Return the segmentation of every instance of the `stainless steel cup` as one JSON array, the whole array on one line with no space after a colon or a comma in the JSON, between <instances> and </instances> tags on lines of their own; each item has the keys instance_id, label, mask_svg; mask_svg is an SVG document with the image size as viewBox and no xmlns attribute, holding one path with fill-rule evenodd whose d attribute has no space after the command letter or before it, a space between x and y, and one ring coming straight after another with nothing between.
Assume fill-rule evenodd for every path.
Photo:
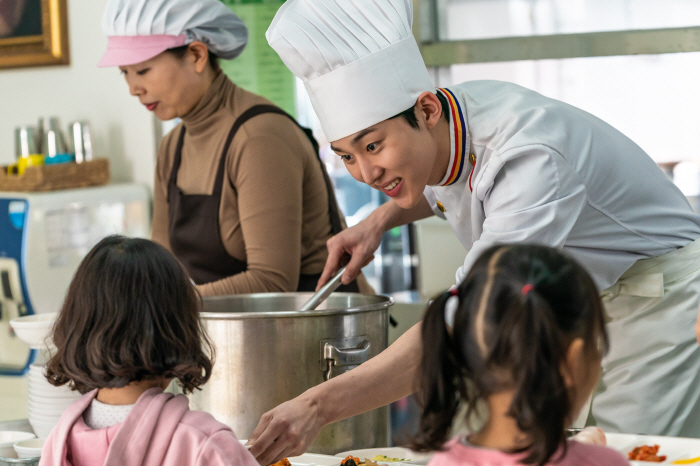
<instances>
[{"instance_id":1,"label":"stainless steel cup","mask_svg":"<svg viewBox=\"0 0 700 466\"><path fill-rule=\"evenodd\" d=\"M93 153L90 123L86 121L77 121L70 124L69 129L73 144L72 148L75 153L75 159L76 163L81 163L85 161L89 161L93 159Z\"/></svg>"},{"instance_id":2,"label":"stainless steel cup","mask_svg":"<svg viewBox=\"0 0 700 466\"><path fill-rule=\"evenodd\" d=\"M65 139L57 117L52 117L49 121L49 128L45 132L43 140L42 153L52 158L58 154L64 154L68 152Z\"/></svg>"},{"instance_id":3,"label":"stainless steel cup","mask_svg":"<svg viewBox=\"0 0 700 466\"><path fill-rule=\"evenodd\" d=\"M15 129L15 139L16 157L19 158L27 157L38 153L35 138L36 128L29 126L20 126Z\"/></svg>"},{"instance_id":4,"label":"stainless steel cup","mask_svg":"<svg viewBox=\"0 0 700 466\"><path fill-rule=\"evenodd\" d=\"M45 125L43 117L39 117L38 122L36 129L35 139L36 147L41 151L44 146L44 140L45 134L48 129L47 125Z\"/></svg>"}]
</instances>

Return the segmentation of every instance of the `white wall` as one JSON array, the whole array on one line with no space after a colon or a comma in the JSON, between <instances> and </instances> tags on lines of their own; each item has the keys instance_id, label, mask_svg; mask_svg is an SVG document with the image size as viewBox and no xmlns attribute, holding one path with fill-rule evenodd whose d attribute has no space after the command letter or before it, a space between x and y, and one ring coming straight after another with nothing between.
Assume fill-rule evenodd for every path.
<instances>
[{"instance_id":1,"label":"white wall","mask_svg":"<svg viewBox=\"0 0 700 466\"><path fill-rule=\"evenodd\" d=\"M110 158L113 182L133 181L151 186L155 164L156 143L153 116L131 95L117 68L97 68L96 64L106 48L106 38L102 33L100 23L106 0L68 0L68 18L70 57L70 65L6 69L0 70L0 166L12 163L14 159L14 127L25 124L36 125L39 117L58 116L63 127L73 120L90 120L94 136L95 156Z\"/></svg>"}]
</instances>

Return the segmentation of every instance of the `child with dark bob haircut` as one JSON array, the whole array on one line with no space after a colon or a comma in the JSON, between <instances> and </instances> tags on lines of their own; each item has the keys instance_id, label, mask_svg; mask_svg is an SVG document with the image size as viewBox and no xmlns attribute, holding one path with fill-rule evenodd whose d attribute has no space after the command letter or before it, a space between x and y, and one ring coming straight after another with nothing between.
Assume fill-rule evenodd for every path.
<instances>
[{"instance_id":1,"label":"child with dark bob haircut","mask_svg":"<svg viewBox=\"0 0 700 466\"><path fill-rule=\"evenodd\" d=\"M149 240L111 236L99 242L82 261L72 281L53 330L53 341L57 349L47 364L47 379L54 385L68 385L84 395L66 410L45 443L40 465L99 465L106 464L143 465L223 465L258 466L254 458L240 443L230 429L207 413L189 410L187 396L167 394L163 391L174 378L186 394L205 384L211 374L214 351L199 317L201 299L183 267L166 249Z\"/></svg>"},{"instance_id":2,"label":"child with dark bob haircut","mask_svg":"<svg viewBox=\"0 0 700 466\"><path fill-rule=\"evenodd\" d=\"M599 380L601 359L608 345L602 304L592 279L579 264L555 249L532 245L493 246L479 258L459 287L438 296L427 309L422 328L423 355L421 364L419 398L423 409L419 431L414 440L414 448L425 450L441 450L433 458L429 466L501 466L523 464L574 466L612 466L629 464L618 452L601 446L584 444L566 439L566 429L576 418ZM451 428L459 412L476 433L464 437L449 439ZM486 422L477 428L470 422L478 415Z\"/></svg>"}]
</instances>

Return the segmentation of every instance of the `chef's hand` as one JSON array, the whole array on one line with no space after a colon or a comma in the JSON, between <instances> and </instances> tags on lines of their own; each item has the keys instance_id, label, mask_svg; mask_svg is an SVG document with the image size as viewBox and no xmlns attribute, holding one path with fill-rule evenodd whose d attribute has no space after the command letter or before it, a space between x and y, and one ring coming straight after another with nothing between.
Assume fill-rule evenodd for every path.
<instances>
[{"instance_id":1,"label":"chef's hand","mask_svg":"<svg viewBox=\"0 0 700 466\"><path fill-rule=\"evenodd\" d=\"M262 466L266 466L289 456L299 456L305 452L318 435L320 430L323 426L320 418L318 404L303 394L298 397L284 403L269 411L262 416L258 425L251 435L248 442L251 446L250 452Z\"/></svg>"},{"instance_id":2,"label":"chef's hand","mask_svg":"<svg viewBox=\"0 0 700 466\"><path fill-rule=\"evenodd\" d=\"M426 198L422 196L413 207L405 209L401 208L392 200L383 204L376 209L364 220L351 228L345 230L330 238L327 242L329 254L325 267L318 282L317 291L342 267L341 261L346 254L351 256L342 279L342 284L348 284L356 278L364 267L374 258L374 253L379 246L384 232L392 228L432 216L434 213Z\"/></svg>"},{"instance_id":3,"label":"chef's hand","mask_svg":"<svg viewBox=\"0 0 700 466\"><path fill-rule=\"evenodd\" d=\"M342 266L343 257L351 256L342 279L342 284L350 284L360 273L362 268L373 260L375 252L379 246L384 232L383 226L370 217L352 227L344 230L332 237L326 242L329 254L323 271L317 286L318 291L329 279L335 275Z\"/></svg>"}]
</instances>

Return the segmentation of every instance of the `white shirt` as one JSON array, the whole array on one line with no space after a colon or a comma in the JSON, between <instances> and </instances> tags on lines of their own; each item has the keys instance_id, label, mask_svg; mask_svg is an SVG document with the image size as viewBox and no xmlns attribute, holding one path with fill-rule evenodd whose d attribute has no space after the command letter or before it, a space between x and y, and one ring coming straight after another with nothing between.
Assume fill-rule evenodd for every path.
<instances>
[{"instance_id":1,"label":"white shirt","mask_svg":"<svg viewBox=\"0 0 700 466\"><path fill-rule=\"evenodd\" d=\"M447 220L462 244L469 250L463 266L456 273L457 283L461 282L475 261L486 249L495 244L529 242L563 249L587 269L600 289L608 288L637 260L661 255L686 245L700 236L700 217L695 215L683 194L639 146L605 122L579 109L510 83L494 81L471 81L443 90L451 104L450 128L452 151L447 173L438 185L426 188L425 195L435 212ZM476 164L470 164L469 155L475 154ZM444 206L445 212L438 211L437 200Z\"/></svg>"},{"instance_id":2,"label":"white shirt","mask_svg":"<svg viewBox=\"0 0 700 466\"><path fill-rule=\"evenodd\" d=\"M86 410L83 415L83 419L87 426L94 430L109 427L123 422L126 418L134 406L133 404L129 405L111 405L99 402L96 398L92 400L91 404Z\"/></svg>"}]
</instances>

